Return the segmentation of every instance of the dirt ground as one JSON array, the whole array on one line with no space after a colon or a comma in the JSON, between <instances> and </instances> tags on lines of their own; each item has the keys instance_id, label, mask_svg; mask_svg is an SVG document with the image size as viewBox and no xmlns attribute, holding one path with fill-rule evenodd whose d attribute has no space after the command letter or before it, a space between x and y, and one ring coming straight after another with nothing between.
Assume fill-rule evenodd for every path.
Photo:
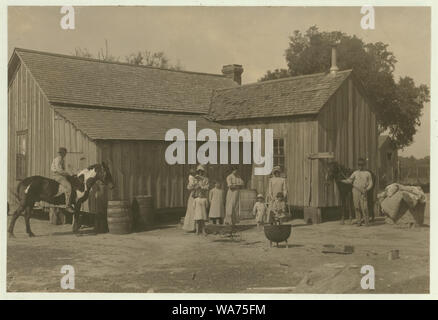
<instances>
[{"instance_id":1,"label":"dirt ground","mask_svg":"<svg viewBox=\"0 0 438 320\"><path fill-rule=\"evenodd\" d=\"M94 234L84 228L79 235L72 235L71 225L52 225L42 220L31 220L33 231L38 237L30 238L25 234L24 218L19 218L15 230L16 238L8 240L7 264L7 287L9 292L63 292L60 286L62 265L73 265L75 271L75 292L100 292L223 293L429 293L429 226L408 229L386 224L381 217L369 228L352 225L341 225L336 221L313 225L305 225L303 220L294 220L288 248L284 244L271 248L263 233L251 224L234 239L219 235L198 236L184 233L176 224L162 225L153 230L126 235ZM360 270L363 265L372 265L375 270L375 290L362 290L360 284L361 276ZM322 253L323 245L354 245L354 252L350 254ZM388 260L388 253L394 249L399 249L400 259ZM429 225L428 214L425 223Z\"/></svg>"}]
</instances>

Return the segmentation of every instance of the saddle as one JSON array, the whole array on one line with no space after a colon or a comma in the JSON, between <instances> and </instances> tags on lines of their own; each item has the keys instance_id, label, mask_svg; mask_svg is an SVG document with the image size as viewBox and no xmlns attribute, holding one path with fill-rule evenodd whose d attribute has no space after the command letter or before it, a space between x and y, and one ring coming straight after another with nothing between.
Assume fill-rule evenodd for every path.
<instances>
[{"instance_id":1,"label":"saddle","mask_svg":"<svg viewBox=\"0 0 438 320\"><path fill-rule=\"evenodd\" d=\"M72 175L68 175L66 176L65 176L68 182L70 183L72 191L73 192L77 190L83 192L85 189L84 181L84 177L82 176ZM57 196L64 194L65 194L66 190L64 186L61 184L59 184L59 186Z\"/></svg>"}]
</instances>

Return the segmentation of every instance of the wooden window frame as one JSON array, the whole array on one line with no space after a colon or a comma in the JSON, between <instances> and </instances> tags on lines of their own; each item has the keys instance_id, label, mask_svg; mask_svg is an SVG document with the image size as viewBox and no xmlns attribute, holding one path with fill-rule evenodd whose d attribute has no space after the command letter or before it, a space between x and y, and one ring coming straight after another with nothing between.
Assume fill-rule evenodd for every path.
<instances>
[{"instance_id":1,"label":"wooden window frame","mask_svg":"<svg viewBox=\"0 0 438 320\"><path fill-rule=\"evenodd\" d=\"M27 129L25 130L21 130L16 132L16 157L15 161L16 167L15 169L16 173L16 180L22 180L26 178L28 174L27 170L28 168L28 131ZM25 140L25 146L24 153L25 154L21 153L20 137L21 137L24 136Z\"/></svg>"},{"instance_id":2,"label":"wooden window frame","mask_svg":"<svg viewBox=\"0 0 438 320\"><path fill-rule=\"evenodd\" d=\"M285 143L285 139L282 137L277 137L273 139L273 161L274 167L276 166L280 166L281 170L285 175L287 170L286 165L286 160Z\"/></svg>"}]
</instances>

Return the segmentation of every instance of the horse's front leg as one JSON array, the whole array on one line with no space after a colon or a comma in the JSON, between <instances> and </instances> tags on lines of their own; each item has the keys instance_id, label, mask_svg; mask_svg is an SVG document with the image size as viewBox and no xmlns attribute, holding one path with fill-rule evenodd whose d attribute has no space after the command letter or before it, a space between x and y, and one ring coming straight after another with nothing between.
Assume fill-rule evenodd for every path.
<instances>
[{"instance_id":1,"label":"horse's front leg","mask_svg":"<svg viewBox=\"0 0 438 320\"><path fill-rule=\"evenodd\" d=\"M30 238L35 236L31 230L30 223L30 219L33 208L33 204L31 205L26 206L25 213L26 233L27 232Z\"/></svg>"}]
</instances>

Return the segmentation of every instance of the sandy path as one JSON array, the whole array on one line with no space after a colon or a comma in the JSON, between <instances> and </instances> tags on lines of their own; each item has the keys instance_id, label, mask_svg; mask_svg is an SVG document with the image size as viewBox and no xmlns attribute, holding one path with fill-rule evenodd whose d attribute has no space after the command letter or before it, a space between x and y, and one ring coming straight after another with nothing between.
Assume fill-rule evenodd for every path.
<instances>
[{"instance_id":1,"label":"sandy path","mask_svg":"<svg viewBox=\"0 0 438 320\"><path fill-rule=\"evenodd\" d=\"M251 228L241 233L241 238L233 241L227 237L211 235L206 237L183 233L176 225L167 225L151 231L122 235L101 234L97 235L87 234L85 229L81 236L72 235L70 225L55 226L40 220L32 220L32 228L37 237L29 239L25 233L24 222L20 217L16 227L16 238L8 241L7 287L9 291L60 291L61 267L66 264L74 266L76 274L76 291L99 292L190 292L300 292L327 293L368 293L360 288L360 266L367 264L376 268L376 293L416 293L429 292L429 228L402 229L389 225L377 224L368 228L346 225L342 226L337 222L329 222L318 225L304 226L302 220L295 220L289 247L270 248L262 231ZM352 245L356 248L353 254L345 255L320 253L324 244ZM388 252L392 249L400 249L400 260L388 260ZM288 289L257 289L260 287L292 287Z\"/></svg>"}]
</instances>

